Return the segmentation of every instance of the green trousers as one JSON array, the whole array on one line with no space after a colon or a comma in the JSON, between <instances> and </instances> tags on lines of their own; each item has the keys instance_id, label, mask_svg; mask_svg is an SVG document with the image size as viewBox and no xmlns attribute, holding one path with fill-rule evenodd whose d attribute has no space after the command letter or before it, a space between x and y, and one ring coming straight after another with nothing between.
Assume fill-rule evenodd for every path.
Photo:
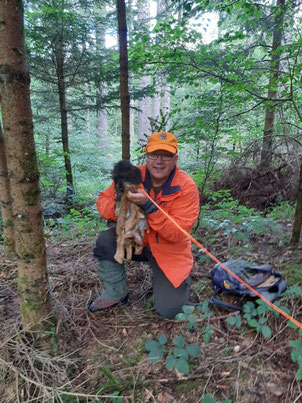
<instances>
[{"instance_id":1,"label":"green trousers","mask_svg":"<svg viewBox=\"0 0 302 403\"><path fill-rule=\"evenodd\" d=\"M114 263L108 260L99 260L98 269L99 276L103 282L104 294L103 292L102 297L107 299L114 300L120 300L124 298L129 292L128 283L125 271L124 265L120 264L116 262Z\"/></svg>"},{"instance_id":2,"label":"green trousers","mask_svg":"<svg viewBox=\"0 0 302 403\"><path fill-rule=\"evenodd\" d=\"M114 256L116 249L116 237L115 228L111 228L100 233L94 251L94 255L99 259L98 271L99 275L103 282L104 292L101 297L116 300L120 300L124 298L129 291L127 278L124 265L118 263L114 260ZM153 300L155 309L163 318L174 318L176 314L182 311L182 306L186 304L189 297L190 285L191 281L189 276L179 287L175 288L165 275L158 265L149 248L145 246L142 255L133 255L133 261L149 261L151 265L153 273Z\"/></svg>"}]
</instances>

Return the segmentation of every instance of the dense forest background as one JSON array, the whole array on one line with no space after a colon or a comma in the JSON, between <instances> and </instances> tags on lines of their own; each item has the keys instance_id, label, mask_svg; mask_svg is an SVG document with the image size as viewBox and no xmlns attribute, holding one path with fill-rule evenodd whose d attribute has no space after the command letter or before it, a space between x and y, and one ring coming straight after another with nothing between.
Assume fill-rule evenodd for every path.
<instances>
[{"instance_id":1,"label":"dense forest background","mask_svg":"<svg viewBox=\"0 0 302 403\"><path fill-rule=\"evenodd\" d=\"M147 135L156 130L170 130L177 135L180 145L180 166L194 176L203 196L214 188L232 189L234 197L261 209L286 201L296 201L300 163L301 123L300 6L298 2L268 2L237 1L230 3L202 1L198 2L151 2L129 2L127 9L129 44L129 88L131 103L130 121L131 159L138 163ZM44 217L59 216L65 209L66 193L71 203L94 202L99 191L108 185L113 163L121 158L121 126L119 92L119 70L115 3L87 1L80 2L46 1L41 3L25 2L25 33L31 82L31 95L35 136L41 181Z\"/></svg>"},{"instance_id":2,"label":"dense forest background","mask_svg":"<svg viewBox=\"0 0 302 403\"><path fill-rule=\"evenodd\" d=\"M97 233L106 227L96 211L95 203L99 193L110 184L113 164L125 156L137 165L144 162L144 146L151 132L164 130L173 132L179 141L179 165L194 178L200 191L201 209L193 235L222 261L240 259L271 265L282 272L290 286L277 305L302 322L302 264L300 236L302 221L302 3L298 0L156 0L116 0L66 0L18 1L0 2L0 86L1 104L0 127L0 253L0 316L5 324L1 330L0 360L1 394L5 403L20 401L71 402L223 402L297 402L301 400L302 358L301 331L259 302L249 302L241 315L202 305L199 310L187 306L180 321L161 321L152 309L150 272L144 263L126 263L131 293L129 307L90 317L87 313L88 302L101 290L92 250ZM194 246L192 299L198 303L211 296L210 271L215 263ZM23 68L10 80L5 43L9 43L10 35L1 36L8 21L18 28L23 20L25 47L8 46ZM19 79L25 88L29 83L30 76L30 99L9 91ZM127 54L127 88L121 89L121 53ZM33 129L17 111L32 110L34 143L28 134ZM22 143L12 129L14 118L25 134ZM121 93L130 105L126 125ZM121 30L122 12L125 4L126 26ZM127 48L121 46L121 34L127 34ZM42 331L45 337L36 342L36 333ZM34 159L25 158L37 154L37 171ZM51 303L43 299L46 294L52 296ZM161 358L154 360L154 347ZM38 184L23 191L30 182ZM41 226L34 221L42 215ZM46 326L44 320L46 313L50 315ZM25 187L17 193L18 183ZM13 97L18 109L10 101Z\"/></svg>"}]
</instances>

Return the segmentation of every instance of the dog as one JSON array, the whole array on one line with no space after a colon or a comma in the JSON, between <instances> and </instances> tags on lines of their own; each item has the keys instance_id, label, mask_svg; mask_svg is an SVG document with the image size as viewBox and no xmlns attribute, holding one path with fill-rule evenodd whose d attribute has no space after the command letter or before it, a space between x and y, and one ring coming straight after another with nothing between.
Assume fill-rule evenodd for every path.
<instances>
[{"instance_id":1,"label":"dog","mask_svg":"<svg viewBox=\"0 0 302 403\"><path fill-rule=\"evenodd\" d=\"M115 184L117 197L116 200L116 209L117 223L116 227L117 241L117 249L114 257L117 262L123 263L126 255L126 260L131 260L133 253L137 255L141 254L144 246L143 243L144 233L149 230L149 228L146 216L142 209L137 205L129 201L127 197L128 191L136 192L138 186L142 181L141 171L129 162L121 160L115 165L112 172L112 177Z\"/></svg>"}]
</instances>

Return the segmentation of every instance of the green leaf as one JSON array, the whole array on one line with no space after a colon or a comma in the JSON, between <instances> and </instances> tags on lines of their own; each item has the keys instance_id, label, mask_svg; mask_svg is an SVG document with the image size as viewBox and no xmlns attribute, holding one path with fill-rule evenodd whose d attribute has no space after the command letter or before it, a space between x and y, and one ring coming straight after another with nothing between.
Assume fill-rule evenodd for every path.
<instances>
[{"instance_id":1,"label":"green leaf","mask_svg":"<svg viewBox=\"0 0 302 403\"><path fill-rule=\"evenodd\" d=\"M173 353L176 358L182 358L187 360L189 356L188 352L183 348L180 348L178 347L174 349Z\"/></svg>"},{"instance_id":2,"label":"green leaf","mask_svg":"<svg viewBox=\"0 0 302 403\"><path fill-rule=\"evenodd\" d=\"M199 310L202 312L207 313L210 311L209 306L209 305L208 301L205 301L202 305Z\"/></svg>"},{"instance_id":3,"label":"green leaf","mask_svg":"<svg viewBox=\"0 0 302 403\"><path fill-rule=\"evenodd\" d=\"M302 379L302 365L297 372L296 375L297 379L300 380Z\"/></svg>"},{"instance_id":4,"label":"green leaf","mask_svg":"<svg viewBox=\"0 0 302 403\"><path fill-rule=\"evenodd\" d=\"M160 361L161 361L163 354L163 350L157 348L149 352L148 357L148 362L151 363L156 363Z\"/></svg>"},{"instance_id":5,"label":"green leaf","mask_svg":"<svg viewBox=\"0 0 302 403\"><path fill-rule=\"evenodd\" d=\"M244 304L243 311L248 314L251 314L255 309L255 305L252 301L248 301L248 302Z\"/></svg>"},{"instance_id":6,"label":"green leaf","mask_svg":"<svg viewBox=\"0 0 302 403\"><path fill-rule=\"evenodd\" d=\"M182 313L178 313L175 318L177 320L182 321L186 321L187 317L186 314Z\"/></svg>"},{"instance_id":7,"label":"green leaf","mask_svg":"<svg viewBox=\"0 0 302 403\"><path fill-rule=\"evenodd\" d=\"M300 351L302 355L302 340L290 340L290 342L289 342L291 346Z\"/></svg>"},{"instance_id":8,"label":"green leaf","mask_svg":"<svg viewBox=\"0 0 302 403\"><path fill-rule=\"evenodd\" d=\"M297 362L298 361L300 357L300 353L296 350L295 350L291 352L291 358L293 362Z\"/></svg>"},{"instance_id":9,"label":"green leaf","mask_svg":"<svg viewBox=\"0 0 302 403\"><path fill-rule=\"evenodd\" d=\"M182 348L184 347L185 343L184 337L182 336L177 336L179 337L174 337L173 340L173 342L177 347Z\"/></svg>"},{"instance_id":10,"label":"green leaf","mask_svg":"<svg viewBox=\"0 0 302 403\"><path fill-rule=\"evenodd\" d=\"M196 344L190 344L186 346L186 349L189 354L193 357L196 357L201 354L202 350L201 350L200 346L199 346Z\"/></svg>"},{"instance_id":11,"label":"green leaf","mask_svg":"<svg viewBox=\"0 0 302 403\"><path fill-rule=\"evenodd\" d=\"M261 331L264 337L267 338L271 338L272 334L272 333L271 329L267 326L262 326L261 329Z\"/></svg>"},{"instance_id":12,"label":"green leaf","mask_svg":"<svg viewBox=\"0 0 302 403\"><path fill-rule=\"evenodd\" d=\"M294 323L292 321L288 321L287 324L287 326L293 329L298 329L298 326Z\"/></svg>"},{"instance_id":13,"label":"green leaf","mask_svg":"<svg viewBox=\"0 0 302 403\"><path fill-rule=\"evenodd\" d=\"M265 325L263 324L266 323L267 319L268 318L262 317L259 319L259 324L261 325Z\"/></svg>"},{"instance_id":14,"label":"green leaf","mask_svg":"<svg viewBox=\"0 0 302 403\"><path fill-rule=\"evenodd\" d=\"M291 314L290 310L285 306L280 306L279 309L281 309L283 312L288 314L289 316Z\"/></svg>"},{"instance_id":15,"label":"green leaf","mask_svg":"<svg viewBox=\"0 0 302 403\"><path fill-rule=\"evenodd\" d=\"M229 325L234 326L236 323L236 318L233 316L231 316L227 318L226 321Z\"/></svg>"},{"instance_id":16,"label":"green leaf","mask_svg":"<svg viewBox=\"0 0 302 403\"><path fill-rule=\"evenodd\" d=\"M203 337L203 340L205 344L209 344L212 336L212 332L206 332Z\"/></svg>"},{"instance_id":17,"label":"green leaf","mask_svg":"<svg viewBox=\"0 0 302 403\"><path fill-rule=\"evenodd\" d=\"M209 395L205 396L204 396L202 400L202 403L216 403L216 399L213 397Z\"/></svg>"},{"instance_id":18,"label":"green leaf","mask_svg":"<svg viewBox=\"0 0 302 403\"><path fill-rule=\"evenodd\" d=\"M175 367L180 373L185 374L189 374L189 367L188 363L185 359L181 358L180 358L176 360Z\"/></svg>"},{"instance_id":19,"label":"green leaf","mask_svg":"<svg viewBox=\"0 0 302 403\"><path fill-rule=\"evenodd\" d=\"M167 340L167 338L165 334L161 334L159 337L159 343L162 345L166 344Z\"/></svg>"},{"instance_id":20,"label":"green leaf","mask_svg":"<svg viewBox=\"0 0 302 403\"><path fill-rule=\"evenodd\" d=\"M152 351L154 349L158 348L158 342L154 340L150 340L146 342L145 345L145 349L148 351Z\"/></svg>"},{"instance_id":21,"label":"green leaf","mask_svg":"<svg viewBox=\"0 0 302 403\"><path fill-rule=\"evenodd\" d=\"M188 315L193 313L195 308L194 306L184 305L182 308L183 312Z\"/></svg>"},{"instance_id":22,"label":"green leaf","mask_svg":"<svg viewBox=\"0 0 302 403\"><path fill-rule=\"evenodd\" d=\"M266 310L266 306L262 305L260 305L259 307L258 305L257 311L258 315L260 315L264 314Z\"/></svg>"},{"instance_id":23,"label":"green leaf","mask_svg":"<svg viewBox=\"0 0 302 403\"><path fill-rule=\"evenodd\" d=\"M257 320L255 319L250 319L249 321L248 319L248 325L251 327L255 327L256 329L259 325Z\"/></svg>"},{"instance_id":24,"label":"green leaf","mask_svg":"<svg viewBox=\"0 0 302 403\"><path fill-rule=\"evenodd\" d=\"M174 356L168 355L170 356L167 356L165 363L166 369L169 371L173 369L175 365L176 360Z\"/></svg>"}]
</instances>

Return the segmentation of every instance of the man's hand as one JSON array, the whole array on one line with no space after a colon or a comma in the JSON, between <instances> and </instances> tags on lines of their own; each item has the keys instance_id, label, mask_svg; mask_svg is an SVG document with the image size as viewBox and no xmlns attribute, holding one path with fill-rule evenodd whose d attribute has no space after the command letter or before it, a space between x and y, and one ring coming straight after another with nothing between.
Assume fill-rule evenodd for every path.
<instances>
[{"instance_id":1,"label":"man's hand","mask_svg":"<svg viewBox=\"0 0 302 403\"><path fill-rule=\"evenodd\" d=\"M145 196L138 188L136 192L132 192L129 190L127 194L127 197L129 201L138 205L141 206L148 200L147 196Z\"/></svg>"}]
</instances>

